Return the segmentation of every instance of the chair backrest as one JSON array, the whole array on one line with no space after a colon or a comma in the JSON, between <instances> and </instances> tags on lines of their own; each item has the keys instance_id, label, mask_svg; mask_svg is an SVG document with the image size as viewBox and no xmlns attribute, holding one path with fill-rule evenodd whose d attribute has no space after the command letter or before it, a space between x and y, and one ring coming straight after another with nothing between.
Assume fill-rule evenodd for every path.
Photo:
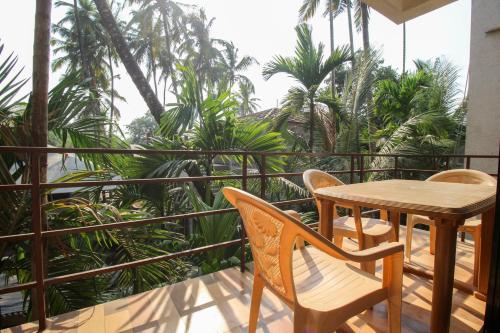
<instances>
[{"instance_id":1,"label":"chair backrest","mask_svg":"<svg viewBox=\"0 0 500 333\"><path fill-rule=\"evenodd\" d=\"M306 170L303 174L303 180L306 187L312 195L316 189L327 187L344 185L344 183L335 177L323 171L314 169L309 169L311 170Z\"/></svg>"},{"instance_id":2,"label":"chair backrest","mask_svg":"<svg viewBox=\"0 0 500 333\"><path fill-rule=\"evenodd\" d=\"M304 228L302 224L291 216L282 211L261 199L254 196L246 192L230 187L224 187L223 192L228 201L239 210L248 237L254 260L254 270L259 273L273 291L290 302L294 302L295 298L295 292L292 273L292 254L297 227Z\"/></svg>"},{"instance_id":3,"label":"chair backrest","mask_svg":"<svg viewBox=\"0 0 500 333\"><path fill-rule=\"evenodd\" d=\"M428 178L427 181L444 182L481 185L496 186L497 182L495 178L483 172L477 170L463 169L455 169L453 170L449 170L438 173Z\"/></svg>"}]
</instances>

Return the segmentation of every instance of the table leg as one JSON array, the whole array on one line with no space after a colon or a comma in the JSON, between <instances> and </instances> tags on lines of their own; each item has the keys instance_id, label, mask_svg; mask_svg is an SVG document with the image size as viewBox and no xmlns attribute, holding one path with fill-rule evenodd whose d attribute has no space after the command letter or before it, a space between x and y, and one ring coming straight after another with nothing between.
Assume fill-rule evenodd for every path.
<instances>
[{"instance_id":1,"label":"table leg","mask_svg":"<svg viewBox=\"0 0 500 333\"><path fill-rule=\"evenodd\" d=\"M400 212L395 210L392 210L390 216L390 220L392 224L395 233L394 238L395 236L394 241L399 242L399 236L400 218Z\"/></svg>"},{"instance_id":2,"label":"table leg","mask_svg":"<svg viewBox=\"0 0 500 333\"><path fill-rule=\"evenodd\" d=\"M334 203L329 200L320 200L320 213L319 211L320 219L319 228L320 234L326 238L331 241L333 237L333 213Z\"/></svg>"},{"instance_id":3,"label":"table leg","mask_svg":"<svg viewBox=\"0 0 500 333\"><path fill-rule=\"evenodd\" d=\"M489 276L490 268L490 262L492 249L494 220L495 216L495 206L482 214L481 231L481 248L480 253L479 268L478 289L475 297L485 300L487 295L488 289Z\"/></svg>"},{"instance_id":4,"label":"table leg","mask_svg":"<svg viewBox=\"0 0 500 333\"><path fill-rule=\"evenodd\" d=\"M457 236L457 225L455 221L436 221L436 249L434 261L434 273L432 301L431 324L430 332L435 333L440 333L449 332L453 291L456 250Z\"/></svg>"},{"instance_id":5,"label":"table leg","mask_svg":"<svg viewBox=\"0 0 500 333\"><path fill-rule=\"evenodd\" d=\"M435 255L436 241L436 227L432 225L430 225L429 228L430 240L430 244L429 251L431 255Z\"/></svg>"}]
</instances>

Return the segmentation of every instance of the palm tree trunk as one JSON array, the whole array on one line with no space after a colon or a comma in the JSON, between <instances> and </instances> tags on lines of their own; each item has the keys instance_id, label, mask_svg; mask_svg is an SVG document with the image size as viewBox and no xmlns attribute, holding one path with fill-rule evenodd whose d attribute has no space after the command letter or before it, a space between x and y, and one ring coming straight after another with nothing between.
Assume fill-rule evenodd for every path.
<instances>
[{"instance_id":1,"label":"palm tree trunk","mask_svg":"<svg viewBox=\"0 0 500 333\"><path fill-rule=\"evenodd\" d=\"M334 25L333 4L333 0L329 0L329 18L330 38L330 44L331 54L333 54L335 49L334 30ZM333 69L331 73L331 83L332 97L336 96L335 79L335 69Z\"/></svg>"},{"instance_id":2,"label":"palm tree trunk","mask_svg":"<svg viewBox=\"0 0 500 333\"><path fill-rule=\"evenodd\" d=\"M376 149L376 143L372 139L375 133L376 129L371 120L371 112L370 112L373 108L373 99L371 83L370 81L370 86L368 91L366 100L367 110L367 117L369 152L374 153ZM365 3L361 2L360 4L361 14L361 19L363 42L363 46L365 57L367 57L366 62L370 54L369 24L368 8Z\"/></svg>"},{"instance_id":3,"label":"palm tree trunk","mask_svg":"<svg viewBox=\"0 0 500 333\"><path fill-rule=\"evenodd\" d=\"M122 62L131 78L156 121L159 124L161 120L161 116L164 111L163 107L146 79L139 66L133 57L124 38L121 33L112 13L107 3L107 0L94 0L97 8L100 14L103 25L109 34L114 46L118 53Z\"/></svg>"},{"instance_id":4,"label":"palm tree trunk","mask_svg":"<svg viewBox=\"0 0 500 333\"><path fill-rule=\"evenodd\" d=\"M309 139L309 148L310 152L313 152L314 140L314 123L315 119L314 114L315 106L313 98L310 98L309 107L310 117Z\"/></svg>"},{"instance_id":5,"label":"palm tree trunk","mask_svg":"<svg viewBox=\"0 0 500 333\"><path fill-rule=\"evenodd\" d=\"M350 1L347 7L348 24L349 32L350 52L351 52L352 62L353 68L355 65L355 57L354 50L353 31L352 17L351 8L351 3Z\"/></svg>"},{"instance_id":6,"label":"palm tree trunk","mask_svg":"<svg viewBox=\"0 0 500 333\"><path fill-rule=\"evenodd\" d=\"M110 101L110 116L109 135L109 139L111 140L113 133L113 127L114 107L114 73L113 62L111 48L108 44L107 51L108 49L108 56L109 66L111 78L111 82Z\"/></svg>"},{"instance_id":7,"label":"palm tree trunk","mask_svg":"<svg viewBox=\"0 0 500 333\"><path fill-rule=\"evenodd\" d=\"M166 62L169 70L172 82L172 85L177 102L179 101L178 84L175 74L173 63L173 59L171 50L171 46L170 31L168 19L168 9L166 5L166 0L157 0L158 5L163 19L166 47L167 55L168 58Z\"/></svg>"},{"instance_id":8,"label":"palm tree trunk","mask_svg":"<svg viewBox=\"0 0 500 333\"><path fill-rule=\"evenodd\" d=\"M168 79L166 75L164 77L163 95L163 105L166 105L166 100L167 84L167 79Z\"/></svg>"},{"instance_id":9,"label":"palm tree trunk","mask_svg":"<svg viewBox=\"0 0 500 333\"><path fill-rule=\"evenodd\" d=\"M369 26L368 9L367 5L365 3L361 2L360 7L361 5L361 13L363 42L363 47L366 53L368 51L370 47L369 30Z\"/></svg>"},{"instance_id":10,"label":"palm tree trunk","mask_svg":"<svg viewBox=\"0 0 500 333\"><path fill-rule=\"evenodd\" d=\"M404 76L406 72L406 24L404 21L403 26L403 57L402 72L402 76Z\"/></svg>"},{"instance_id":11,"label":"palm tree trunk","mask_svg":"<svg viewBox=\"0 0 500 333\"><path fill-rule=\"evenodd\" d=\"M335 49L334 30L334 25L333 4L333 0L329 0L329 14L330 36L330 44L331 54L333 54ZM331 107L332 119L332 147L331 151L334 153L335 152L336 138L336 116L335 112ZM335 76L335 69L333 69L331 75L331 88L332 98L336 97Z\"/></svg>"},{"instance_id":12,"label":"palm tree trunk","mask_svg":"<svg viewBox=\"0 0 500 333\"><path fill-rule=\"evenodd\" d=\"M48 143L48 97L50 65L50 37L52 0L36 0L35 26L33 56L33 69L32 80L33 84L32 97L31 130L33 146L46 147ZM32 299L33 319L37 319L42 312L45 313L45 298L43 293L38 295L33 290ZM39 174L41 183L47 182L47 154L41 154ZM46 276L47 259L43 261L45 266L40 271L32 267L32 272L36 273L37 280ZM47 258L47 249L45 244L40 248L34 248L33 255L37 256L43 255L45 259ZM42 230L47 230L47 225L46 216L41 213ZM47 196L42 196L41 201L42 205L47 202ZM41 320L41 326L45 326L45 320ZM36 215L39 212L31 212ZM46 327L39 327L43 329Z\"/></svg>"},{"instance_id":13,"label":"palm tree trunk","mask_svg":"<svg viewBox=\"0 0 500 333\"><path fill-rule=\"evenodd\" d=\"M150 36L149 49L150 47L150 59L152 68L152 72L154 84L154 91L156 96L158 97L158 92L157 75L156 60L154 56L153 43L153 36Z\"/></svg>"}]
</instances>

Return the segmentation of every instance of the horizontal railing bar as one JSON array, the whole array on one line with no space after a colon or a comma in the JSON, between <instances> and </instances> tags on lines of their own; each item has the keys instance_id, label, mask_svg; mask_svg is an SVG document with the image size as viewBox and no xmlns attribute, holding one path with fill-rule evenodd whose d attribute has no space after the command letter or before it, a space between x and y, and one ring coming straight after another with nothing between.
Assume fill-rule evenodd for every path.
<instances>
[{"instance_id":1,"label":"horizontal railing bar","mask_svg":"<svg viewBox=\"0 0 500 333\"><path fill-rule=\"evenodd\" d=\"M227 150L219 151L175 150L130 149L100 148L69 148L47 147L33 147L11 146L0 146L0 152L24 152L55 153L63 154L66 153L89 154L123 154L127 155L136 154L142 155L159 154L182 155L265 155L270 156L274 155L281 156L337 156L341 157L360 156L387 157L428 158L464 158L468 157L475 158L499 158L499 155L482 155L476 154L462 155L458 154L436 155L389 154L365 153L342 153L320 152L287 152L273 151L269 152L255 151L237 151Z\"/></svg>"},{"instance_id":2,"label":"horizontal railing bar","mask_svg":"<svg viewBox=\"0 0 500 333\"><path fill-rule=\"evenodd\" d=\"M441 171L442 170L428 169L414 169L408 168L410 169L397 169L400 171L415 172L432 173L436 173Z\"/></svg>"},{"instance_id":3,"label":"horizontal railing bar","mask_svg":"<svg viewBox=\"0 0 500 333\"><path fill-rule=\"evenodd\" d=\"M243 175L230 175L228 176L209 176L187 177L153 178L120 180L104 180L56 183L43 183L39 186L44 189L64 188L83 187L106 186L135 185L161 184L163 183L181 183L207 181L236 180L243 180ZM274 173L265 175L266 178L279 177L285 177L302 176L302 172L291 172L287 173ZM18 185L0 185L0 190L4 189L8 190L31 188L32 184L20 184ZM437 172L437 170L415 169L399 169L399 171L424 172ZM390 168L386 168L384 169L368 169L362 171L364 172L388 172L394 170ZM349 170L343 170L339 171L328 171L329 174L346 174L352 172ZM254 179L262 177L259 174L251 174L246 177ZM353 171L359 173L361 170L355 170Z\"/></svg>"},{"instance_id":4,"label":"horizontal railing bar","mask_svg":"<svg viewBox=\"0 0 500 333\"><path fill-rule=\"evenodd\" d=\"M45 286L82 279L113 272L120 270L127 269L154 263L178 258L201 253L221 248L226 248L232 246L241 244L241 239L235 239L237 240L228 241L221 243L209 245L188 250L154 257L115 265L82 272L65 275L49 278L44 280Z\"/></svg>"},{"instance_id":5,"label":"horizontal railing bar","mask_svg":"<svg viewBox=\"0 0 500 333\"><path fill-rule=\"evenodd\" d=\"M29 282L21 284L12 285L10 286L0 287L0 295L21 291L34 288L34 286L35 288L37 283L34 280L33 282Z\"/></svg>"},{"instance_id":6,"label":"horizontal railing bar","mask_svg":"<svg viewBox=\"0 0 500 333\"><path fill-rule=\"evenodd\" d=\"M0 236L0 242L20 242L20 241L32 239L34 237L34 233L26 233L22 234L17 234L4 236Z\"/></svg>"},{"instance_id":7,"label":"horizontal railing bar","mask_svg":"<svg viewBox=\"0 0 500 333\"><path fill-rule=\"evenodd\" d=\"M23 190L28 190L32 188L32 184L1 184L0 187L0 191L6 191Z\"/></svg>"},{"instance_id":8,"label":"horizontal railing bar","mask_svg":"<svg viewBox=\"0 0 500 333\"><path fill-rule=\"evenodd\" d=\"M188 177L156 178L140 179L118 180L104 180L92 181L47 183L40 184L41 189L67 188L80 187L109 186L132 185L162 184L163 183L185 183L190 182L211 181L234 180L239 180L243 179L243 175L232 175L228 176L210 176ZM265 178L278 177L284 177L301 176L303 172L298 172L294 173L282 173L266 174ZM392 169L368 169L363 172L383 172L392 171ZM329 174L343 174L350 173L350 171L342 170L344 171L330 171ZM258 174L252 174L247 176L247 178L259 178L262 176Z\"/></svg>"},{"instance_id":9,"label":"horizontal railing bar","mask_svg":"<svg viewBox=\"0 0 500 333\"><path fill-rule=\"evenodd\" d=\"M52 230L42 232L43 237L48 238L71 234L75 234L113 229L120 229L136 227L152 224L162 223L177 220L195 218L207 216L224 214L236 212L237 208L229 208L227 209L223 209L201 212L197 212L173 215L148 219L129 221L98 225ZM311 197L304 199L298 199L271 203L277 206L292 205L296 205L314 201Z\"/></svg>"},{"instance_id":10,"label":"horizontal railing bar","mask_svg":"<svg viewBox=\"0 0 500 333\"><path fill-rule=\"evenodd\" d=\"M205 181L232 180L237 180L242 179L241 175L234 175L229 176L210 176L188 177L159 178L140 179L118 180L94 181L68 182L60 183L43 183L39 186L44 189L62 188L81 187L106 186L133 185L145 185L149 184L172 183L181 183Z\"/></svg>"}]
</instances>

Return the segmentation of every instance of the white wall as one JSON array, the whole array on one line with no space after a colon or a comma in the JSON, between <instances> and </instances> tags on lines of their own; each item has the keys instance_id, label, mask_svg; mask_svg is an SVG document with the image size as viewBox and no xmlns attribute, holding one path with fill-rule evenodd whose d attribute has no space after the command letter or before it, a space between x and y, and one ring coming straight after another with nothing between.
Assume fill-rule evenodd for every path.
<instances>
[{"instance_id":1,"label":"white wall","mask_svg":"<svg viewBox=\"0 0 500 333\"><path fill-rule=\"evenodd\" d=\"M466 141L466 154L498 154L500 139L500 0L472 0L471 32L469 107ZM497 160L473 160L470 167L491 173L497 173Z\"/></svg>"}]
</instances>

